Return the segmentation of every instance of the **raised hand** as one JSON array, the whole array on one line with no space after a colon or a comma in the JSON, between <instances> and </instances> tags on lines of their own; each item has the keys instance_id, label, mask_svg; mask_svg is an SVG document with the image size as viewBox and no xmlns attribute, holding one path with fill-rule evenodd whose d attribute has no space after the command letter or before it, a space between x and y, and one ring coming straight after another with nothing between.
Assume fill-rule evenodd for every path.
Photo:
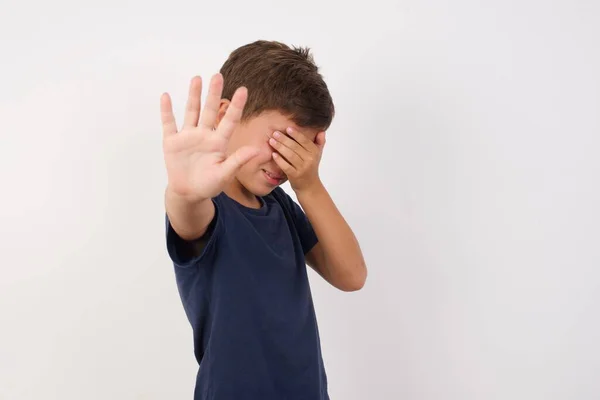
<instances>
[{"instance_id":1,"label":"raised hand","mask_svg":"<svg viewBox=\"0 0 600 400\"><path fill-rule=\"evenodd\" d=\"M288 178L293 190L297 193L304 190L309 190L316 185L320 184L318 169L325 143L325 132L321 131L315 137L314 141L309 140L306 136L295 130L290 127L286 129L286 134L279 132L274 132L269 140L269 144L275 150L272 154L274 160Z\"/></svg>"},{"instance_id":2,"label":"raised hand","mask_svg":"<svg viewBox=\"0 0 600 400\"><path fill-rule=\"evenodd\" d=\"M223 77L219 74L212 76L205 106L201 114L202 79L195 76L190 83L189 94L182 128L178 131L172 109L172 103L168 93L161 95L161 117L163 129L163 147L164 159L167 171L169 189L175 194L193 201L200 201L217 196L233 178L237 170L259 153L259 148L245 147L239 149L231 155L227 155L227 144L234 130L240 121L247 97L247 89L243 87L237 89L221 121L216 128L223 87Z\"/></svg>"}]
</instances>

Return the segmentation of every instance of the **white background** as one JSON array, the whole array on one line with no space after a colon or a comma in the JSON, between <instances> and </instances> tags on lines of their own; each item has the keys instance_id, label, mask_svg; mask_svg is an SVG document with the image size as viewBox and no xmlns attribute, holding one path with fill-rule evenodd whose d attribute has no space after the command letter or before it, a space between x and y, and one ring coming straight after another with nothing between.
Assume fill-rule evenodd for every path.
<instances>
[{"instance_id":1,"label":"white background","mask_svg":"<svg viewBox=\"0 0 600 400\"><path fill-rule=\"evenodd\" d=\"M310 46L335 99L338 114L330 131L321 170L324 181L361 242L370 271L365 289L353 294L341 293L311 274L332 400L378 400L597 399L600 394L600 206L600 3L594 0L454 1L283 2L254 0L222 2L73 2L3 2L0 18L0 183L0 400L191 399L196 372L191 332L177 294L173 271L164 247L163 189L166 184L161 151L159 96L170 91L180 122L190 77L196 74L209 78L234 48L260 38Z\"/></svg>"}]
</instances>

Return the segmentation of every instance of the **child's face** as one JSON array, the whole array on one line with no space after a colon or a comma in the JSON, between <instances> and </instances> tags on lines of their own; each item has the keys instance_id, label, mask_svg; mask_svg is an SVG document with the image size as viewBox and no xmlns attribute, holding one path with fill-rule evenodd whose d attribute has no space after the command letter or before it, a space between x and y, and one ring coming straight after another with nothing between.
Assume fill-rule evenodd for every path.
<instances>
[{"instance_id":1,"label":"child's face","mask_svg":"<svg viewBox=\"0 0 600 400\"><path fill-rule=\"evenodd\" d=\"M228 154L232 153L239 148L245 146L254 146L260 149L260 154L242 167L236 175L237 181L247 190L256 196L265 196L278 186L285 182L287 178L272 158L273 149L267 141L276 130L285 134L285 129L291 127L304 135L313 142L319 130L299 128L288 117L277 111L267 111L238 126L231 137L228 148Z\"/></svg>"}]
</instances>

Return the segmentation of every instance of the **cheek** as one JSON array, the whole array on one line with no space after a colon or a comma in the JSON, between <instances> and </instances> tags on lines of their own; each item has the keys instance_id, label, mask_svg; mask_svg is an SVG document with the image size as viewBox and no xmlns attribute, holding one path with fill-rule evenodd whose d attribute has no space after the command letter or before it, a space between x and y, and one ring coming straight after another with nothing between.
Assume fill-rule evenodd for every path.
<instances>
[{"instance_id":1,"label":"cheek","mask_svg":"<svg viewBox=\"0 0 600 400\"><path fill-rule=\"evenodd\" d=\"M258 170L262 168L265 164L269 163L272 159L272 148L266 143L255 145L260 148L259 154L248 163L242 167L244 174L254 174Z\"/></svg>"},{"instance_id":2,"label":"cheek","mask_svg":"<svg viewBox=\"0 0 600 400\"><path fill-rule=\"evenodd\" d=\"M255 159L259 164L263 164L270 161L272 158L271 154L272 156L273 149L267 142L263 142L259 147L260 151L259 155Z\"/></svg>"},{"instance_id":3,"label":"cheek","mask_svg":"<svg viewBox=\"0 0 600 400\"><path fill-rule=\"evenodd\" d=\"M256 170L266 163L272 161L272 155L273 149L268 142L268 138L264 135L257 135L253 137L249 132L240 132L240 134L235 133L232 137L229 143L230 152L231 152L240 147L248 145L259 148L260 152L256 157L243 167L244 171Z\"/></svg>"}]
</instances>

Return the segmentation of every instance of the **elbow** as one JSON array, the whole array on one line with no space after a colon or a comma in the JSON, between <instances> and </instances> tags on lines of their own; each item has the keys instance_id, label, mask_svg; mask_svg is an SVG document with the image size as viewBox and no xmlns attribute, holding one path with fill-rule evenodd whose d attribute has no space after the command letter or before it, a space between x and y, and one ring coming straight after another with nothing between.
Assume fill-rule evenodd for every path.
<instances>
[{"instance_id":1,"label":"elbow","mask_svg":"<svg viewBox=\"0 0 600 400\"><path fill-rule=\"evenodd\" d=\"M339 287L339 289L347 293L354 292L361 290L364 286L365 282L355 281L357 282L348 283L343 285Z\"/></svg>"},{"instance_id":2,"label":"elbow","mask_svg":"<svg viewBox=\"0 0 600 400\"><path fill-rule=\"evenodd\" d=\"M346 279L344 283L337 288L345 292L355 292L361 290L364 286L366 282L367 276L367 270L365 265L363 264L357 273L354 274Z\"/></svg>"}]
</instances>

